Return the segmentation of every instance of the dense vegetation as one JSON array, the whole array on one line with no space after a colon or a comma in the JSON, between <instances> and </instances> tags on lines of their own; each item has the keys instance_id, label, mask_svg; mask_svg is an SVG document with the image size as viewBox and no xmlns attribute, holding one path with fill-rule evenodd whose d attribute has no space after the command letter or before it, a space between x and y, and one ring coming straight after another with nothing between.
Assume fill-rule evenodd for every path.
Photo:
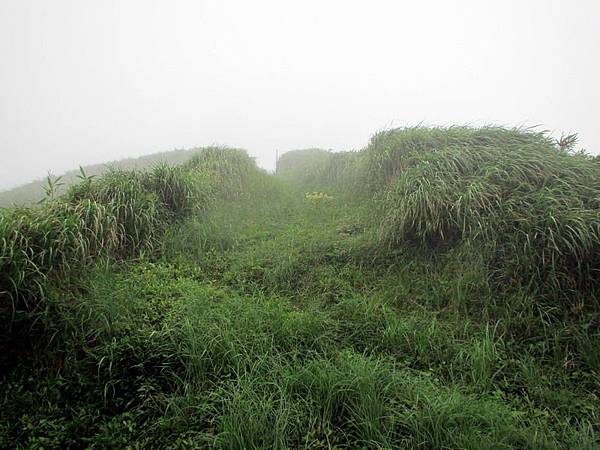
<instances>
[{"instance_id":1,"label":"dense vegetation","mask_svg":"<svg viewBox=\"0 0 600 450\"><path fill-rule=\"evenodd\" d=\"M600 167L593 158L573 152L573 137L554 142L545 135L526 130L456 127L393 129L376 134L366 149L356 152L297 151L282 155L275 178L258 169L242 150L207 148L176 168L162 165L148 171L113 171L99 178L85 178L63 195L48 198L38 209L7 209L0 215L2 330L0 447L183 448L538 448L593 449L600 445L598 408L600 388L600 304L598 300Z\"/></svg>"},{"instance_id":2,"label":"dense vegetation","mask_svg":"<svg viewBox=\"0 0 600 450\"><path fill-rule=\"evenodd\" d=\"M111 170L141 170L150 168L160 163L164 163L172 166L186 163L199 149L190 149L188 150L177 150L156 153L135 158L128 158L101 164L88 165L81 168L87 176L99 176ZM0 207L10 207L14 205L23 206L29 206L34 205L45 197L45 192L48 185L48 179L43 179L30 182L11 189L0 191ZM69 171L59 176L50 175L49 179L55 186L55 193L64 193L71 185L76 184L80 181L81 169Z\"/></svg>"}]
</instances>

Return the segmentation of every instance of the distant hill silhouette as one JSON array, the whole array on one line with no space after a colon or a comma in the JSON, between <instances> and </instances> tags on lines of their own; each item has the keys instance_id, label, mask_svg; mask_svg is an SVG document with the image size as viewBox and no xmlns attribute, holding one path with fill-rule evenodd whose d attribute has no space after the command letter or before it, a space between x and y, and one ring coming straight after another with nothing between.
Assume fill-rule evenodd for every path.
<instances>
[{"instance_id":1,"label":"distant hill silhouette","mask_svg":"<svg viewBox=\"0 0 600 450\"><path fill-rule=\"evenodd\" d=\"M106 163L83 166L86 175L98 175L103 173L111 168L126 169L143 169L154 165L160 162L165 162L171 165L179 164L188 160L198 149L185 149L162 152L141 156L137 158L128 158L120 160L111 161ZM44 188L47 184L46 178L36 180L9 190L0 191L0 207L7 207L15 205L30 205L35 203L44 197L45 193ZM59 192L63 192L71 185L77 182L80 171L78 168L62 174L61 185ZM57 176L51 175L54 180Z\"/></svg>"}]
</instances>

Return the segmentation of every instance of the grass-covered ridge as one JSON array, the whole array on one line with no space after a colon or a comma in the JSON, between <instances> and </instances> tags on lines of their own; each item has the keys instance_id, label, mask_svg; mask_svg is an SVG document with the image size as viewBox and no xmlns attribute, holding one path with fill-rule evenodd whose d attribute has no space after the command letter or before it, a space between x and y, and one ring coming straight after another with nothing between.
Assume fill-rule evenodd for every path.
<instances>
[{"instance_id":1,"label":"grass-covered ridge","mask_svg":"<svg viewBox=\"0 0 600 450\"><path fill-rule=\"evenodd\" d=\"M290 150L281 156L277 163L277 173L278 177L303 186L307 188L325 188L338 190L342 189L347 190L355 188L363 180L359 180L359 153L354 151L340 152L335 152L319 149Z\"/></svg>"},{"instance_id":2,"label":"grass-covered ridge","mask_svg":"<svg viewBox=\"0 0 600 450\"><path fill-rule=\"evenodd\" d=\"M372 189L384 191L385 199L381 201L387 211L382 223L381 238L391 248L414 242L435 247L459 241L475 241L489 252L489 263L499 269L496 273L502 283L519 283L533 288L564 293L587 291L597 286L600 267L600 172L589 156L571 153L569 146L561 147L543 134L525 130L452 128L444 129L412 129L380 133L374 137L367 151L367 180L373 180Z\"/></svg>"},{"instance_id":3,"label":"grass-covered ridge","mask_svg":"<svg viewBox=\"0 0 600 450\"><path fill-rule=\"evenodd\" d=\"M258 170L244 152L210 148L180 167L159 167L148 173L120 173L83 182L68 195L48 202L39 209L52 217L63 218L49 208L86 201L103 205L134 237L146 222L107 200L128 201L127 205L155 205L160 224L141 246L90 258L84 272L67 265L44 280L43 309L12 331L12 354L19 358L1 374L0 447L59 448L505 448L592 449L600 444L598 408L600 391L599 312L594 275L553 261L566 277L550 292L549 277L507 278L511 270L538 267L537 252L529 253L532 264L502 254L504 242L535 230L522 220L527 211L516 207L512 220L493 217L513 202L552 197L558 205L598 209L582 188L573 195L580 200L571 202L561 184L583 185L587 173L593 198L596 162L536 133L518 130L453 128L389 130L375 136L363 151L338 154L296 155L301 168L316 167L307 179L288 161L275 177ZM479 209L478 203L460 203L475 188L498 195L498 208ZM23 221L38 210L10 210ZM543 201L530 207L532 216L546 212ZM436 193L442 207L434 208L425 200ZM484 178L497 164L504 176ZM584 254L575 252L568 257L587 265ZM482 216L481 226L466 219L470 213ZM520 190L502 190L504 183L517 185ZM402 221L408 207L414 219ZM585 225L598 223L592 214ZM587 283L569 283L581 276ZM421 195L419 203L406 200Z\"/></svg>"},{"instance_id":4,"label":"grass-covered ridge","mask_svg":"<svg viewBox=\"0 0 600 450\"><path fill-rule=\"evenodd\" d=\"M167 164L171 166L182 164L189 160L200 149L196 148L186 150L182 149L156 153L142 156L135 158L130 158L99 164L88 165L81 167L88 176L99 176L112 170L145 170L159 164ZM47 179L40 179L9 189L0 191L0 207L23 206L31 206L44 198L47 185ZM51 175L50 180L55 183L58 193L64 193L71 186L79 182L80 170L76 169L64 173L59 176Z\"/></svg>"},{"instance_id":5,"label":"grass-covered ridge","mask_svg":"<svg viewBox=\"0 0 600 450\"><path fill-rule=\"evenodd\" d=\"M304 180L307 185L328 188L372 202L372 207L379 210L379 235L382 252L414 247L438 251L462 245L475 246L498 283L519 285L572 298L596 288L600 271L600 173L595 157L572 151L576 141L572 135L555 142L544 133L525 129L453 127L445 128L416 127L387 130L375 134L366 148L359 152L329 153L316 159L311 152L305 153L301 167L310 167L311 178ZM301 161L302 153L297 151L293 158ZM284 174L296 174L292 169ZM320 167L314 169L309 161Z\"/></svg>"},{"instance_id":6,"label":"grass-covered ridge","mask_svg":"<svg viewBox=\"0 0 600 450\"><path fill-rule=\"evenodd\" d=\"M249 156L241 151L223 148L207 148L198 151L193 160L182 166L157 165L149 171L113 170L99 177L89 176L82 170L79 183L72 186L62 196L50 191L38 208L9 208L0 211L0 310L5 340L10 343L11 328L23 318L27 323L31 316L44 311L47 286L53 281L78 272L104 259L120 260L154 252L161 237L170 226L187 217L206 209L211 202L224 195L234 195L242 188L238 173L215 171L215 165L239 166L245 173L260 173Z\"/></svg>"}]
</instances>

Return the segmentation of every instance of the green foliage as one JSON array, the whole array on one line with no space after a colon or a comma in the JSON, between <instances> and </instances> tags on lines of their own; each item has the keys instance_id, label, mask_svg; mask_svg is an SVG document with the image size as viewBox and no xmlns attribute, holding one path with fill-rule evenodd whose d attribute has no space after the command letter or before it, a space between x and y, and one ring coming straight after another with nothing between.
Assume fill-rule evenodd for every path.
<instances>
[{"instance_id":1,"label":"green foliage","mask_svg":"<svg viewBox=\"0 0 600 450\"><path fill-rule=\"evenodd\" d=\"M245 186L251 177L259 175L259 171L253 159L244 150L224 147L205 147L195 154L185 166L190 169L204 173L213 178L214 187L220 195L226 198L232 198L241 194Z\"/></svg>"},{"instance_id":2,"label":"green foliage","mask_svg":"<svg viewBox=\"0 0 600 450\"><path fill-rule=\"evenodd\" d=\"M367 148L359 152L333 153L321 151L296 151L282 155L280 176L309 187L326 187L335 192L361 199L371 207L370 218L379 218L381 251L391 253L408 246L435 252L471 242L485 257L483 262L489 269L489 276L501 285L521 286L543 294L555 292L560 299L576 299L582 293L595 292L600 271L600 173L593 157L573 151L577 136L566 136L555 142L542 132L523 129L455 127L443 128L412 127L382 131L373 136Z\"/></svg>"},{"instance_id":3,"label":"green foliage","mask_svg":"<svg viewBox=\"0 0 600 450\"><path fill-rule=\"evenodd\" d=\"M168 224L206 207L223 187L219 183L226 184L231 191L234 177L238 188L244 180L242 173L249 173L254 163L241 151L229 151L222 149L209 149L198 154L191 165L172 167L161 164L147 172L116 170L110 170L101 177L87 176L83 168L79 176L80 182L71 186L64 196L56 197L56 182L49 180L48 195L38 208L11 208L3 210L0 216L0 269L0 299L4 318L23 311L32 312L44 295L47 279L81 270L100 257L126 258L152 249ZM229 173L231 180L225 180L225 171L218 180L213 177L218 155L227 155L227 161L239 163L239 170ZM4 325L11 325L9 319Z\"/></svg>"},{"instance_id":4,"label":"green foliage","mask_svg":"<svg viewBox=\"0 0 600 450\"><path fill-rule=\"evenodd\" d=\"M98 178L80 174L80 182L63 196L51 196L35 209L7 209L0 216L2 244L0 280L5 296L12 288L22 296L16 310L6 295L6 313L14 312L13 329L3 334L0 366L0 448L504 448L591 449L600 446L598 403L600 385L598 309L593 290L577 284L578 302L558 303L541 275L526 279L526 269L551 256L560 270L571 243L553 255L537 240L554 221L543 215L551 210L559 226L552 236L556 243L573 232L589 225L577 222L582 205L595 212L595 173L587 156L569 153L572 137L555 144L542 136L507 129L397 129L374 138L367 150L325 160L332 174L305 181L272 177L255 168L245 153L228 149L203 149L194 161L179 167L160 166L147 172L115 171ZM313 182L336 199L316 208L304 195ZM412 194L420 203L400 197L400 187L421 186ZM554 212L568 207L574 211L568 220ZM569 282L561 280L558 293L568 296ZM573 252L573 262L586 264L584 253ZM378 178L371 184L365 180L369 169ZM24 321L18 318L27 310L37 311ZM518 162L514 167L504 166L509 158ZM569 188L580 205L566 196ZM508 279L512 269L522 278ZM401 165L391 171L388 160ZM589 180L587 195L581 186Z\"/></svg>"},{"instance_id":5,"label":"green foliage","mask_svg":"<svg viewBox=\"0 0 600 450\"><path fill-rule=\"evenodd\" d=\"M82 170L85 175L94 177L99 176L111 170L145 170L159 164L166 164L173 166L184 163L190 159L199 149L182 150L156 153L135 158L128 158L101 164L91 165L83 167L78 170L71 170L58 177L50 175L45 179L33 181L6 191L0 191L0 208L7 208L14 205L21 206L29 206L34 204L45 197L46 188L49 187L48 182L53 183L55 188L54 192L57 196L63 194L69 187L80 182Z\"/></svg>"},{"instance_id":6,"label":"green foliage","mask_svg":"<svg viewBox=\"0 0 600 450\"><path fill-rule=\"evenodd\" d=\"M0 296L2 300L2 310L17 308L17 303L23 302L28 310L34 308L36 301L43 295L46 278L56 272L64 274L83 266L96 256L107 250L116 248L120 239L119 227L116 218L108 212L106 207L92 200L87 199L73 203L51 202L39 209L15 209L7 210L0 215L0 234L2 238L0 252Z\"/></svg>"},{"instance_id":7,"label":"green foliage","mask_svg":"<svg viewBox=\"0 0 600 450\"><path fill-rule=\"evenodd\" d=\"M324 184L330 186L335 186L341 190L350 191L354 194L362 194L362 182L361 175L363 168L363 155L358 152L349 151L345 152L338 152L332 153L329 159L320 172L320 176Z\"/></svg>"},{"instance_id":8,"label":"green foliage","mask_svg":"<svg viewBox=\"0 0 600 450\"><path fill-rule=\"evenodd\" d=\"M145 185L146 189L156 193L165 209L177 217L186 217L191 215L198 209L205 209L213 199L213 182L208 175L203 174L198 171L191 171L182 166L169 166L165 164L160 164L152 169L146 177Z\"/></svg>"},{"instance_id":9,"label":"green foliage","mask_svg":"<svg viewBox=\"0 0 600 450\"><path fill-rule=\"evenodd\" d=\"M161 205L159 194L146 186L148 175L134 171L110 171L100 178L76 185L67 192L65 200L67 204L79 202L86 199L105 206L109 214L113 216L119 227L119 232L120 241L117 249L129 254L138 250L146 243L151 243L154 237L154 233L160 229L163 205Z\"/></svg>"},{"instance_id":10,"label":"green foliage","mask_svg":"<svg viewBox=\"0 0 600 450\"><path fill-rule=\"evenodd\" d=\"M298 184L311 185L318 181L318 174L331 157L331 153L325 150L314 148L313 149L293 150L285 152L279 158L277 162L277 175L280 177Z\"/></svg>"},{"instance_id":11,"label":"green foliage","mask_svg":"<svg viewBox=\"0 0 600 450\"><path fill-rule=\"evenodd\" d=\"M598 168L585 155L569 153L544 135L525 130L509 130L498 128L473 129L469 128L429 129L418 128L387 131L374 136L368 149L368 179L373 181L371 188L380 191L381 208L385 210L381 231L383 242L390 247L398 247L413 242L436 248L466 240L475 240L488 255L488 262L496 269L495 276L503 283L516 283L547 291L558 290L565 295L592 289L596 283L600 261L597 256L600 248L600 189Z\"/></svg>"},{"instance_id":12,"label":"green foliage","mask_svg":"<svg viewBox=\"0 0 600 450\"><path fill-rule=\"evenodd\" d=\"M284 153L277 162L277 175L281 178L309 189L319 189L326 188L338 190L350 190L360 192L360 182L359 178L361 163L359 152L330 152L319 149L306 149L304 150L295 150Z\"/></svg>"}]
</instances>

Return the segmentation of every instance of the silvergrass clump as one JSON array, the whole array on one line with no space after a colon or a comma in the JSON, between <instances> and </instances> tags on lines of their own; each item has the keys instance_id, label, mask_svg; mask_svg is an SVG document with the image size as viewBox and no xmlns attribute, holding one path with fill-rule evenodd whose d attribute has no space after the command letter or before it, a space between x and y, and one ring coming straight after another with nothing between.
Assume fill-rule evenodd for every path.
<instances>
[{"instance_id":1,"label":"silvergrass clump","mask_svg":"<svg viewBox=\"0 0 600 450\"><path fill-rule=\"evenodd\" d=\"M326 150L315 148L310 149L292 150L284 153L279 158L277 162L277 175L282 178L305 186L315 186L319 184L323 167L327 164L331 157L332 153Z\"/></svg>"},{"instance_id":2,"label":"silvergrass clump","mask_svg":"<svg viewBox=\"0 0 600 450\"><path fill-rule=\"evenodd\" d=\"M332 153L321 173L321 177L326 185L335 186L342 190L349 190L358 193L362 190L362 184L360 178L360 174L363 155L359 152L353 151L345 151Z\"/></svg>"},{"instance_id":3,"label":"silvergrass clump","mask_svg":"<svg viewBox=\"0 0 600 450\"><path fill-rule=\"evenodd\" d=\"M284 153L279 159L277 165L277 175L281 178L301 185L306 188L313 189L322 189L327 188L336 192L349 191L356 193L362 193L361 169L362 153L353 151L333 152L317 149L307 149L305 150L295 150Z\"/></svg>"},{"instance_id":4,"label":"silvergrass clump","mask_svg":"<svg viewBox=\"0 0 600 450\"><path fill-rule=\"evenodd\" d=\"M17 208L4 210L0 216L0 296L3 310L8 308L14 311L22 304L26 310L32 310L43 295L46 278L57 274L64 274L86 265L94 257L117 247L119 240L119 231L118 224L114 216L108 212L105 206L87 198L73 203L57 201L48 202L41 208Z\"/></svg>"},{"instance_id":5,"label":"silvergrass clump","mask_svg":"<svg viewBox=\"0 0 600 450\"><path fill-rule=\"evenodd\" d=\"M154 167L145 177L145 185L147 189L157 194L163 206L168 212L176 217L185 217L189 216L196 210L205 208L212 200L212 189L210 177L204 175L198 171L192 171L182 166L171 166L163 163Z\"/></svg>"},{"instance_id":6,"label":"silvergrass clump","mask_svg":"<svg viewBox=\"0 0 600 450\"><path fill-rule=\"evenodd\" d=\"M466 126L438 127L431 128L418 126L387 130L379 132L372 136L368 146L364 151L366 159L365 164L365 183L371 192L376 192L388 188L390 184L396 180L406 168L420 164L422 158L431 152L456 148L471 148L475 150L485 148L494 147L504 149L540 144L553 146L553 142L542 133L526 129L508 129L500 127L491 126L476 128Z\"/></svg>"},{"instance_id":7,"label":"silvergrass clump","mask_svg":"<svg viewBox=\"0 0 600 450\"><path fill-rule=\"evenodd\" d=\"M47 279L56 275L64 275L86 266L99 257L126 258L152 247L168 223L192 214L195 209L206 205L212 199L213 181L200 170L192 170L186 166L172 167L159 165L149 172L112 170L100 177L88 177L82 170L79 183L70 187L66 194L55 198L53 188L38 208L11 208L3 210L0 215L0 289L1 307L5 312L32 311L43 297Z\"/></svg>"},{"instance_id":8,"label":"silvergrass clump","mask_svg":"<svg viewBox=\"0 0 600 450\"><path fill-rule=\"evenodd\" d=\"M178 149L169 151L162 152L141 156L137 158L126 158L121 160L86 166L83 168L86 174L96 177L101 175L111 170L149 170L155 165L161 163L165 163L170 166L174 166L182 164L188 161L197 150L193 149ZM15 205L22 206L31 206L44 197L44 192L48 186L48 180L40 181L37 180L9 190L0 192L0 207L10 207ZM81 179L81 173L81 169L69 171L58 177L51 175L49 177L52 182L59 181L55 187L56 194L61 195L65 193L68 188L79 183Z\"/></svg>"},{"instance_id":9,"label":"silvergrass clump","mask_svg":"<svg viewBox=\"0 0 600 450\"><path fill-rule=\"evenodd\" d=\"M232 198L236 197L243 192L245 186L251 177L259 172L255 162L244 150L232 148L220 147L207 147L199 150L183 167L195 173L200 173L212 180L215 195L222 196L226 198Z\"/></svg>"},{"instance_id":10,"label":"silvergrass clump","mask_svg":"<svg viewBox=\"0 0 600 450\"><path fill-rule=\"evenodd\" d=\"M94 180L84 189L83 198L89 198L106 207L109 213L113 215L119 227L119 245L118 252L122 255L132 254L147 244L151 244L156 236L156 232L161 228L163 211L159 195L147 187L148 175L142 172L134 171L120 171L112 170L99 179ZM81 195L81 191L67 192L67 200L76 198Z\"/></svg>"},{"instance_id":11,"label":"silvergrass clump","mask_svg":"<svg viewBox=\"0 0 600 450\"><path fill-rule=\"evenodd\" d=\"M391 130L375 135L366 151L368 188L374 192L384 213L381 229L381 241L390 249L412 243L437 248L465 240L477 241L488 256L488 261L498 281L526 285L535 290L550 292L556 290L566 295L591 289L597 284L600 266L600 172L589 156L571 151L575 141L572 137L561 146L543 133L520 129L454 127L450 128L415 128Z\"/></svg>"}]
</instances>

